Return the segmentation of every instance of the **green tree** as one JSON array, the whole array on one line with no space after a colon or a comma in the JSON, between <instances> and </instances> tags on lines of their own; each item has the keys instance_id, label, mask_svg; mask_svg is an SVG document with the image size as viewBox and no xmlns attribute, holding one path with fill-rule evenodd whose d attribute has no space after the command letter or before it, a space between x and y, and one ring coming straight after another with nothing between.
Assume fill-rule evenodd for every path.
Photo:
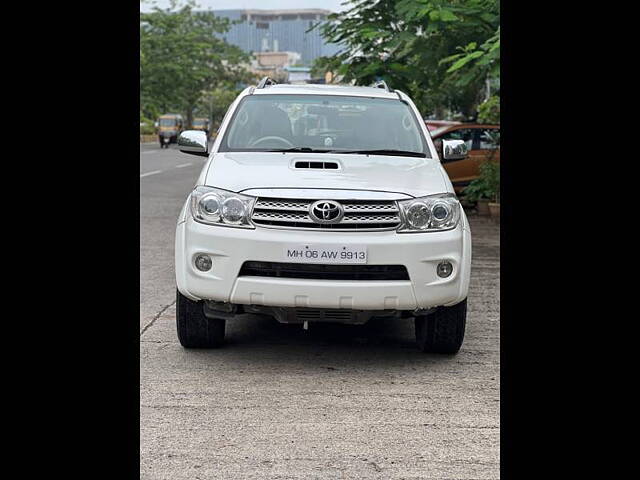
<instances>
[{"instance_id":1,"label":"green tree","mask_svg":"<svg viewBox=\"0 0 640 480\"><path fill-rule=\"evenodd\" d=\"M238 89L228 88L216 88L204 95L202 101L199 105L197 110L199 115L206 116L210 121L212 133L219 127L226 112L239 93Z\"/></svg>"},{"instance_id":2,"label":"green tree","mask_svg":"<svg viewBox=\"0 0 640 480\"><path fill-rule=\"evenodd\" d=\"M237 47L229 44L217 36L228 31L230 23L228 19L217 17L210 12L198 12L194 10L195 3L190 1L183 5L176 0L172 0L169 8L165 9L154 7L152 11L147 13L140 13L140 92L142 113L146 116L156 118L158 114L174 111L185 113L187 124L191 126L194 110L203 101L203 94L219 86L245 81L251 76L245 67L250 57Z\"/></svg>"},{"instance_id":3,"label":"green tree","mask_svg":"<svg viewBox=\"0 0 640 480\"><path fill-rule=\"evenodd\" d=\"M494 35L499 26L499 1L492 0L350 0L350 8L343 12L330 15L327 23L316 25L327 40L341 45L342 49L333 57L319 59L315 68L328 69L343 77L344 81L353 81L361 85L371 84L378 79L384 79L390 86L404 91L412 97L423 114L442 116L445 110L459 113L466 119L475 118L477 107L485 95L486 75L467 76L461 81L461 72L448 71L452 66L441 61L461 53L459 47L472 44L483 45Z\"/></svg>"},{"instance_id":4,"label":"green tree","mask_svg":"<svg viewBox=\"0 0 640 480\"><path fill-rule=\"evenodd\" d=\"M490 80L499 78L500 74L500 27L498 27L494 35L478 47L477 42L472 42L463 47L458 47L459 53L453 55L443 59L440 63L447 64L451 64L447 71L451 78L455 78L458 84L464 85L477 79L486 79Z\"/></svg>"},{"instance_id":5,"label":"green tree","mask_svg":"<svg viewBox=\"0 0 640 480\"><path fill-rule=\"evenodd\" d=\"M496 124L500 123L500 100L499 96L493 95L480 105L478 109L478 121L482 123L492 124Z\"/></svg>"}]
</instances>

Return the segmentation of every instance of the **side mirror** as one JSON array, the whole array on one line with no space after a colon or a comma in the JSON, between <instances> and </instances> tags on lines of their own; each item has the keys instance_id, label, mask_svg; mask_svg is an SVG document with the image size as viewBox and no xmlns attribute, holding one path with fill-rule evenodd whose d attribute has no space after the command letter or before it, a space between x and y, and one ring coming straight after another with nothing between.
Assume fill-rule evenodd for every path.
<instances>
[{"instance_id":1,"label":"side mirror","mask_svg":"<svg viewBox=\"0 0 640 480\"><path fill-rule=\"evenodd\" d=\"M184 153L208 157L208 142L206 133L202 131L190 130L186 130L180 134L177 141L179 150Z\"/></svg>"},{"instance_id":2,"label":"side mirror","mask_svg":"<svg viewBox=\"0 0 640 480\"><path fill-rule=\"evenodd\" d=\"M468 148L464 140L442 140L443 148L443 160L461 160L466 158L468 154Z\"/></svg>"}]
</instances>

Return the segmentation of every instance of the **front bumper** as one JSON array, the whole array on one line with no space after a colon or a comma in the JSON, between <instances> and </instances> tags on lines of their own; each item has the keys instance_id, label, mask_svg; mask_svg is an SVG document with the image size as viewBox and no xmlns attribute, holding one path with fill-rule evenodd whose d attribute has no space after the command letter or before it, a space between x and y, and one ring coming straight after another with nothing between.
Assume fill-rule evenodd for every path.
<instances>
[{"instance_id":1,"label":"front bumper","mask_svg":"<svg viewBox=\"0 0 640 480\"><path fill-rule=\"evenodd\" d=\"M257 227L253 230L206 225L195 222L189 213L183 211L183 216L177 227L175 243L175 263L177 287L182 294L194 300L212 300L243 305L259 305L279 307L303 307L333 309L385 310L415 310L455 304L466 298L469 284L471 256L471 238L467 220L463 212L459 226L450 231L406 234L399 234L394 231L366 232L326 232L276 229ZM323 280L295 279L249 276L237 277L244 261L284 262L283 246L297 243L367 244L368 264L391 265L406 265L410 280ZM194 256L204 252L213 259L213 268L207 272L198 271L194 265ZM453 264L453 273L445 279L436 276L436 265L445 259Z\"/></svg>"}]
</instances>

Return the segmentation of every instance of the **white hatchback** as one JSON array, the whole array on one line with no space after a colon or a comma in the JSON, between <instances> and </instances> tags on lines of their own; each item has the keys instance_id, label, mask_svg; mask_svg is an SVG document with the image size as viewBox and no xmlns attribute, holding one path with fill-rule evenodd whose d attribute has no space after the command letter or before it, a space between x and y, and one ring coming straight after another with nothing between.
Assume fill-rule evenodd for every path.
<instances>
[{"instance_id":1,"label":"white hatchback","mask_svg":"<svg viewBox=\"0 0 640 480\"><path fill-rule=\"evenodd\" d=\"M364 323L373 317L415 318L417 346L425 352L456 353L464 337L471 259L471 237L469 225L422 118L412 101L403 92L390 90L383 82L378 88L328 85L278 85L266 77L255 87L246 88L230 106L210 151L204 131L185 131L178 140L180 151L209 157L178 218L175 246L178 339L187 349L221 346L227 321L242 313L266 313L285 323L309 324L315 322ZM444 141L443 150L446 159L464 158L467 154L464 141Z\"/></svg>"}]
</instances>

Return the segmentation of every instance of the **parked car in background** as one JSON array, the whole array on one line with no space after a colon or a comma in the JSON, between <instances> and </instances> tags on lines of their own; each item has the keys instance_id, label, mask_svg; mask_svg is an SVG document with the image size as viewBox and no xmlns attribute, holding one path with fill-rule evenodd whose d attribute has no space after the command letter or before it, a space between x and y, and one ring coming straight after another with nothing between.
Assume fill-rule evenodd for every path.
<instances>
[{"instance_id":1,"label":"parked car in background","mask_svg":"<svg viewBox=\"0 0 640 480\"><path fill-rule=\"evenodd\" d=\"M480 172L479 167L483 161L491 159L500 162L499 138L500 130L500 125L469 123L460 123L455 125L444 126L430 132L431 136L438 151L443 165L457 193L461 193L470 182L478 177ZM464 140L469 150L469 157L459 160L447 160L442 157L442 140Z\"/></svg>"},{"instance_id":2,"label":"parked car in background","mask_svg":"<svg viewBox=\"0 0 640 480\"><path fill-rule=\"evenodd\" d=\"M425 119L425 123L429 131L431 132L437 129L447 126L454 125L458 125L462 123L457 121L435 120Z\"/></svg>"}]
</instances>

